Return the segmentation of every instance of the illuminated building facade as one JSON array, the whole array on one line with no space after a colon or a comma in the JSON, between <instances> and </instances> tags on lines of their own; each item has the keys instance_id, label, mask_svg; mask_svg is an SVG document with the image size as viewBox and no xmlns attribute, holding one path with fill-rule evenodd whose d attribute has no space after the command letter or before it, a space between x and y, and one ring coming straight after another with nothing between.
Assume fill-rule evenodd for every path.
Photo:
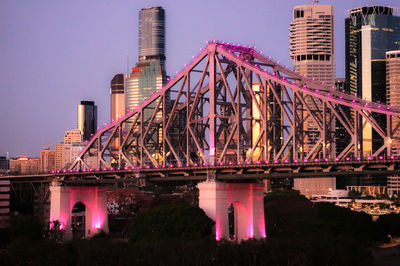
<instances>
[{"instance_id":1,"label":"illuminated building facade","mask_svg":"<svg viewBox=\"0 0 400 266\"><path fill-rule=\"evenodd\" d=\"M400 17L394 14L399 11L391 7L380 6L359 7L348 11L348 16L345 20L346 60L346 79L349 83L349 92L367 100L377 102L386 103L386 52L392 50L398 50L400 41ZM363 156L371 156L382 144L380 138L376 137L378 133L373 130L369 123L362 128L362 140L358 145L363 151ZM384 128L386 122L383 117L376 115L375 118L380 125Z\"/></svg>"},{"instance_id":2,"label":"illuminated building facade","mask_svg":"<svg viewBox=\"0 0 400 266\"><path fill-rule=\"evenodd\" d=\"M308 5L303 5L295 6L293 10L293 17L290 26L290 55L293 60L294 68L298 73L321 83L330 88L334 85L335 73L334 50L334 10L332 5L321 5L316 3ZM294 189L299 190L303 195L326 194L331 189L336 189L336 178L304 178L302 179L294 178ZM310 152L320 137L320 132L313 119L311 117L304 119L303 130L303 145L299 147L300 152L306 153ZM314 105L309 98L305 102L310 106ZM306 117L306 111L302 116ZM332 132L334 125L332 124Z\"/></svg>"},{"instance_id":3,"label":"illuminated building facade","mask_svg":"<svg viewBox=\"0 0 400 266\"><path fill-rule=\"evenodd\" d=\"M40 151L40 167L39 171L43 173L47 173L56 169L55 166L55 152L54 150L50 150L50 147L49 146L45 146L43 150Z\"/></svg>"},{"instance_id":4,"label":"illuminated building facade","mask_svg":"<svg viewBox=\"0 0 400 266\"><path fill-rule=\"evenodd\" d=\"M387 104L388 104L394 107L400 108L400 50L395 50L397 51L392 51L386 52L386 84L387 100ZM393 155L400 156L400 133L396 131L390 140L392 149ZM400 119L397 117L392 117L392 125L395 126L400 123Z\"/></svg>"},{"instance_id":5,"label":"illuminated building facade","mask_svg":"<svg viewBox=\"0 0 400 266\"><path fill-rule=\"evenodd\" d=\"M111 81L110 90L110 121L115 121L119 119L120 117L125 115L125 102L124 81L124 74L116 74Z\"/></svg>"},{"instance_id":6,"label":"illuminated building facade","mask_svg":"<svg viewBox=\"0 0 400 266\"><path fill-rule=\"evenodd\" d=\"M78 128L80 131L83 137L83 141L90 140L92 135L96 133L97 127L97 107L94 103L93 101L81 101L81 103L78 107Z\"/></svg>"},{"instance_id":7,"label":"illuminated building facade","mask_svg":"<svg viewBox=\"0 0 400 266\"><path fill-rule=\"evenodd\" d=\"M332 5L326 5L313 4L309 5L303 5L295 6L293 10L293 19L290 25L290 55L293 60L295 70L301 74L320 82L322 82L327 86L331 87L334 83L335 74L334 51L334 13ZM304 146L299 148L308 153L313 147L319 137L320 132L312 118L305 120L303 127L304 131ZM306 102L310 105L312 103Z\"/></svg>"}]
</instances>

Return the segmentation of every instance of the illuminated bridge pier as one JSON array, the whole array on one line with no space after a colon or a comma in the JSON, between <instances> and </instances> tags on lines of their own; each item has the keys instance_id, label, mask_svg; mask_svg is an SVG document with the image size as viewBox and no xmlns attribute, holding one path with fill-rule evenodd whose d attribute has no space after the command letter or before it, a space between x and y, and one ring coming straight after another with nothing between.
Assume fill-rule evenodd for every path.
<instances>
[{"instance_id":1,"label":"illuminated bridge pier","mask_svg":"<svg viewBox=\"0 0 400 266\"><path fill-rule=\"evenodd\" d=\"M65 231L64 239L69 240L73 237L85 238L92 237L101 231L108 232L107 203L106 191L105 188L94 186L62 186L54 181L50 187L51 198L50 203L50 222L56 221L60 222L60 229Z\"/></svg>"},{"instance_id":2,"label":"illuminated bridge pier","mask_svg":"<svg viewBox=\"0 0 400 266\"><path fill-rule=\"evenodd\" d=\"M233 223L234 231L234 240L239 241L246 240L252 238L260 239L266 237L264 216L263 195L264 187L263 183L229 183L214 181L207 181L198 184L199 194L199 207L204 210L209 217L215 221L215 236L217 240L230 238L229 231L229 226L228 209L233 205L234 215Z\"/></svg>"}]
</instances>

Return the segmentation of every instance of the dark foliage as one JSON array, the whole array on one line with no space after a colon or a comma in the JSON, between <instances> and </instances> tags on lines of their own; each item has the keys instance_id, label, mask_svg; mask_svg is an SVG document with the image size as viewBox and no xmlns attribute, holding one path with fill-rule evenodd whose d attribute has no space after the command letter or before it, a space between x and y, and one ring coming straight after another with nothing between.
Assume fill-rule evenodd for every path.
<instances>
[{"instance_id":1,"label":"dark foliage","mask_svg":"<svg viewBox=\"0 0 400 266\"><path fill-rule=\"evenodd\" d=\"M390 213L392 214L388 214L380 216L379 217L376 223L381 230L385 235L398 236L396 237L400 236L400 214Z\"/></svg>"},{"instance_id":2,"label":"dark foliage","mask_svg":"<svg viewBox=\"0 0 400 266\"><path fill-rule=\"evenodd\" d=\"M201 209L182 202L183 203L165 204L153 207L144 212L140 212L137 214L129 228L129 238L131 242L142 241L148 241L146 242L170 239L176 239L189 240L196 239L212 235L212 228L214 223Z\"/></svg>"}]
</instances>

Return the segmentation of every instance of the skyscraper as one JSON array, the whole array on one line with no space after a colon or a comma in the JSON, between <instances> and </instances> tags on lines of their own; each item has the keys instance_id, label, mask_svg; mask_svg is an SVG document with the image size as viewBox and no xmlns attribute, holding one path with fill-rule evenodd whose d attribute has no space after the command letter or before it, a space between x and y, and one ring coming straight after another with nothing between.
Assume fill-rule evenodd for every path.
<instances>
[{"instance_id":1,"label":"skyscraper","mask_svg":"<svg viewBox=\"0 0 400 266\"><path fill-rule=\"evenodd\" d=\"M133 68L131 73L127 75L125 82L125 108L127 109L134 110L137 106L141 104L143 100L151 96L151 94L157 92L167 80L165 69L165 13L162 7L150 7L148 8L143 8L139 13L139 63Z\"/></svg>"},{"instance_id":2,"label":"skyscraper","mask_svg":"<svg viewBox=\"0 0 400 266\"><path fill-rule=\"evenodd\" d=\"M303 5L295 6L293 10L293 19L290 25L290 55L293 60L294 67L301 75L305 75L310 78L314 78L317 81L322 82L327 86L331 87L334 83L335 75L334 50L334 13L332 5L320 5L316 3L309 5ZM304 146L300 148L306 153L310 151L319 137L320 133L311 117L305 120L303 128L304 132Z\"/></svg>"},{"instance_id":3,"label":"skyscraper","mask_svg":"<svg viewBox=\"0 0 400 266\"><path fill-rule=\"evenodd\" d=\"M116 74L111 81L110 90L110 121L117 120L122 116L125 115L125 103L124 82L124 74Z\"/></svg>"},{"instance_id":4,"label":"skyscraper","mask_svg":"<svg viewBox=\"0 0 400 266\"><path fill-rule=\"evenodd\" d=\"M43 173L49 172L55 170L55 152L54 150L50 150L50 147L49 146L45 146L43 150L40 151L40 160L39 171Z\"/></svg>"},{"instance_id":5,"label":"skyscraper","mask_svg":"<svg viewBox=\"0 0 400 266\"><path fill-rule=\"evenodd\" d=\"M93 101L81 101L81 103L78 107L78 128L83 136L83 141L89 140L91 139L91 135L96 133L97 125L97 107L94 103Z\"/></svg>"},{"instance_id":6,"label":"skyscraper","mask_svg":"<svg viewBox=\"0 0 400 266\"><path fill-rule=\"evenodd\" d=\"M293 60L295 70L299 73L322 83L326 86L330 87L334 84L335 74L334 51L334 13L332 5L319 5L317 0L314 4L294 6L292 21L290 24L290 55ZM336 182L335 178L306 178L302 179L294 179L294 188L306 195L321 194L327 194L330 189L336 189ZM313 119L305 112L299 115L305 118L303 125L303 143L299 148L300 153L306 154L312 150L314 146L320 138L321 133L318 128ZM313 105L310 98L306 98L306 102L309 106ZM333 131L334 125L332 122L331 131Z\"/></svg>"},{"instance_id":7,"label":"skyscraper","mask_svg":"<svg viewBox=\"0 0 400 266\"><path fill-rule=\"evenodd\" d=\"M386 80L387 100L387 104L388 104L394 107L400 108L400 49L395 51L390 51L386 52ZM391 143L392 151L394 155L399 156L400 154L400 134L398 130L392 135ZM400 118L392 116L392 126L395 127L400 123Z\"/></svg>"},{"instance_id":8,"label":"skyscraper","mask_svg":"<svg viewBox=\"0 0 400 266\"><path fill-rule=\"evenodd\" d=\"M346 48L346 79L349 83L349 92L370 101L386 103L386 68L385 64L386 52L392 50L398 50L400 47L400 17L393 14L399 11L391 7L380 6L359 7L348 11L348 16L345 20ZM378 147L382 145L381 140L369 124L362 127L362 141L358 144L363 151L363 156L369 156L375 152ZM385 118L376 114L375 118L380 125L385 127Z\"/></svg>"},{"instance_id":9,"label":"skyscraper","mask_svg":"<svg viewBox=\"0 0 400 266\"><path fill-rule=\"evenodd\" d=\"M161 7L149 7L147 8L143 8L139 13L139 60L142 61L158 59L163 65L165 61L165 10Z\"/></svg>"}]
</instances>

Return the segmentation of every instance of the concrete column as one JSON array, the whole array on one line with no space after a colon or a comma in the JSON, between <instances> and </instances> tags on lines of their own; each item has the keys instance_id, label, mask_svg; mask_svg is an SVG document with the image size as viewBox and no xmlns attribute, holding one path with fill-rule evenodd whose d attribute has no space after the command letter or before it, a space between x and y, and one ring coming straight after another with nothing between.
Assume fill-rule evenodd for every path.
<instances>
[{"instance_id":1,"label":"concrete column","mask_svg":"<svg viewBox=\"0 0 400 266\"><path fill-rule=\"evenodd\" d=\"M68 240L72 238L71 225L71 216L73 207L76 203L81 202L85 205L85 237L91 237L98 233L102 230L107 233L109 231L108 226L107 204L106 189L97 187L71 187L61 186L58 184L53 184L50 187L51 196L50 211L50 221L54 221L58 220L61 224L63 230L65 230L65 239Z\"/></svg>"},{"instance_id":2,"label":"concrete column","mask_svg":"<svg viewBox=\"0 0 400 266\"><path fill-rule=\"evenodd\" d=\"M68 240L72 238L71 226L70 199L70 187L61 186L57 183L53 183L50 187L50 222L56 221L60 221L60 229L65 230L64 238Z\"/></svg>"},{"instance_id":3,"label":"concrete column","mask_svg":"<svg viewBox=\"0 0 400 266\"><path fill-rule=\"evenodd\" d=\"M222 182L211 181L207 181L198 184L199 194L199 206L211 219L215 221L215 231L216 239L219 240L223 238L225 239L229 239L229 227L228 214L227 191L227 184Z\"/></svg>"},{"instance_id":4,"label":"concrete column","mask_svg":"<svg viewBox=\"0 0 400 266\"><path fill-rule=\"evenodd\" d=\"M228 208L233 203L235 215L235 239L238 241L246 240L250 238L266 238L265 227L263 197L264 183L227 183L215 181L208 181L198 184L199 192L199 207L203 209L208 216L216 222L215 230L217 240L222 238L229 239L229 233Z\"/></svg>"}]
</instances>

